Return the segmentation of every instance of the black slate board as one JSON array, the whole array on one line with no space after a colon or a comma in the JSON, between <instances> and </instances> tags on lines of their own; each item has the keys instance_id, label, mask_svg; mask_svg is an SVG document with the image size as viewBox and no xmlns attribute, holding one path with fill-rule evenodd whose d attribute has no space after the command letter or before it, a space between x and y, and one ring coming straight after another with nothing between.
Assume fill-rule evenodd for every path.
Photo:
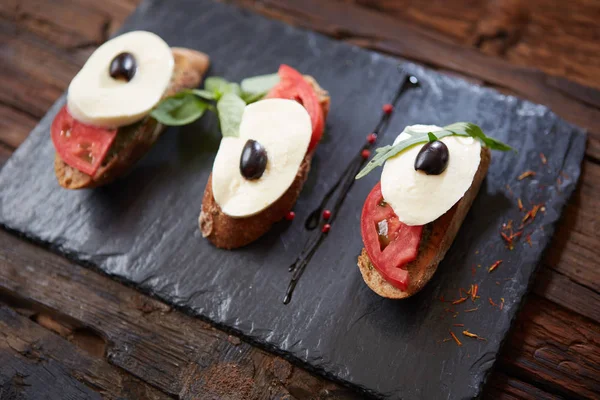
<instances>
[{"instance_id":1,"label":"black slate board","mask_svg":"<svg viewBox=\"0 0 600 400\"><path fill-rule=\"evenodd\" d=\"M55 180L52 165L54 152L48 135L49 125L64 99L58 101L0 172L0 223L75 259L131 283L144 290L312 368L370 393L391 398L469 398L477 395L508 330L562 210L577 181L585 144L585 133L562 120L545 108L407 63L398 72L398 60L337 42L212 1L183 0L179 1L144 1L122 29L146 29L156 32L173 45L197 48L212 55L212 74L233 79L275 71L281 62L313 75L333 96L327 136L316 153L309 180L295 208L297 217L293 224L281 223L271 233L249 247L233 252L218 250L201 238L197 226L201 198L220 136L213 118L184 128L167 130L153 150L127 177L108 187L76 192L61 190ZM417 75L422 87L399 98L384 142L389 143L406 124L427 123L442 125L461 120L477 122L488 133L520 149L518 154L495 153L486 181L455 242L430 284L416 297L399 303L377 297L363 283L355 262L362 246L358 220L365 195L379 178L379 171L356 183L348 194L335 223L310 263L289 306L281 303L290 276L287 270L309 235L302 223L332 185L378 121L382 104L390 101L407 73ZM544 202L546 211L540 212L529 229L533 246L520 242L511 253L499 240L499 226L510 219L518 221L524 216L515 206L519 196L527 208ZM438 297L458 298L458 288L474 283L480 284L479 312L460 312L476 306L469 303L453 306L460 314L455 319ZM444 340L455 322L488 339L480 342L460 335L461 328L452 328L463 342L462 348ZM518 182L515 177L529 168L539 172L534 178ZM502 266L489 275L485 267L502 258ZM502 310L489 304L487 298L505 301ZM539 153L544 152L549 164L541 165Z\"/></svg>"}]
</instances>

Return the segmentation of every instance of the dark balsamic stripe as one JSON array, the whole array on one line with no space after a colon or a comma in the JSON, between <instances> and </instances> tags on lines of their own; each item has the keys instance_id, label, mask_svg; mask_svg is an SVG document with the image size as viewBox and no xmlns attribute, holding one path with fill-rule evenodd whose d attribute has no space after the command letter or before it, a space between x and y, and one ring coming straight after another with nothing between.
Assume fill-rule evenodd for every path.
<instances>
[{"instance_id":1,"label":"dark balsamic stripe","mask_svg":"<svg viewBox=\"0 0 600 400\"><path fill-rule=\"evenodd\" d=\"M347 194L355 182L355 177L367 160L361 154L363 150L371 149L375 144L367 143L362 146L358 152L349 163L336 183L327 192L318 206L310 213L305 222L305 229L313 231L318 227L321 220L321 215L330 200L334 199L333 206L330 208L331 216L327 222L332 223L334 220L345 199ZM288 269L292 276L287 288L283 303L288 304L291 300L293 292L307 265L327 234L318 229L309 237L300 254ZM405 77L397 92L391 104L395 107L401 96L408 91L419 86L419 80L414 76L410 75ZM387 130L392 115L384 112L372 133L377 134L377 139L383 138ZM333 196L337 193L337 197Z\"/></svg>"}]
</instances>

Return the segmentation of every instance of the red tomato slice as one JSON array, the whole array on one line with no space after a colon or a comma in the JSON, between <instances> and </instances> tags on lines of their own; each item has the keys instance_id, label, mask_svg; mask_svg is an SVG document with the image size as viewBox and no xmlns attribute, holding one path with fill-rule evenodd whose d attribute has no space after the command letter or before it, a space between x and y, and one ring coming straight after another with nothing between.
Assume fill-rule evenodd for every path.
<instances>
[{"instance_id":1,"label":"red tomato slice","mask_svg":"<svg viewBox=\"0 0 600 400\"><path fill-rule=\"evenodd\" d=\"M95 175L112 144L117 134L117 129L105 129L84 124L74 119L68 111L65 105L59 112L52 123L51 130L51 137L57 152L65 163L91 176Z\"/></svg>"},{"instance_id":2,"label":"red tomato slice","mask_svg":"<svg viewBox=\"0 0 600 400\"><path fill-rule=\"evenodd\" d=\"M408 286L408 271L401 268L417 257L423 226L409 226L399 221L391 206L384 202L381 190L381 183L377 183L368 196L363 207L361 218L361 232L366 251L373 265L381 274L385 280L400 290L406 290Z\"/></svg>"},{"instance_id":3,"label":"red tomato slice","mask_svg":"<svg viewBox=\"0 0 600 400\"><path fill-rule=\"evenodd\" d=\"M296 70L288 65L282 64L279 69L280 82L269 91L265 98L280 98L296 100L305 107L310 116L312 125L312 136L308 148L308 152L312 151L316 146L322 137L324 129L324 118L322 109L314 89L305 81L302 75Z\"/></svg>"}]
</instances>

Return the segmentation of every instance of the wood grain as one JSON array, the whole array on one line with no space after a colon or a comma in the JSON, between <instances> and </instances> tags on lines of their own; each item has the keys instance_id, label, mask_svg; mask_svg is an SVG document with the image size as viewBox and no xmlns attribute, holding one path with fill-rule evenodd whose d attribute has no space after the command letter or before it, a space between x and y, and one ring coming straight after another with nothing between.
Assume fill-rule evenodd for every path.
<instances>
[{"instance_id":1,"label":"wood grain","mask_svg":"<svg viewBox=\"0 0 600 400\"><path fill-rule=\"evenodd\" d=\"M291 0L234 0L229 2L353 43L425 63L444 72L462 75L475 82L548 105L561 116L591 130L581 181L567 209L533 289L535 294L527 303L501 356L501 362L485 389L489 398L592 398L598 392L600 277L594 261L600 257L600 57L597 22L600 18L600 2L576 0L559 4L551 0L436 1L392 0L295 1ZM130 382L138 390L184 398L294 397L299 398L353 398L349 392L269 354L108 279L0 231L0 293L20 315L0 309L0 321L21 321L26 338L38 337L55 345L45 356L54 363L50 370L59 380L12 349L0 348L0 356L32 375L28 379L16 372L8 382L0 382L0 395L18 393L30 384L51 389L58 382L74 387L83 382L83 392L101 390L76 374L58 349L69 349L76 361L101 365L102 374ZM0 166L63 91L90 53L120 26L139 0L70 1L8 0L0 3L0 83L4 89L0 94ZM0 344L11 328L5 323L0 326ZM121 383L103 393L124 393ZM97 346L99 337L106 341L103 348Z\"/></svg>"},{"instance_id":2,"label":"wood grain","mask_svg":"<svg viewBox=\"0 0 600 400\"><path fill-rule=\"evenodd\" d=\"M36 119L40 119L67 87L71 79L77 72L82 64L83 60L77 61L77 57L70 53L65 54L57 48L50 45L46 40L38 38L29 32L16 33L18 28L12 22L0 19L0 40L6 45L2 47L11 51L5 51L0 59L0 68L3 72L0 76L0 83L4 90L0 91L0 103L17 110Z\"/></svg>"},{"instance_id":3,"label":"wood grain","mask_svg":"<svg viewBox=\"0 0 600 400\"><path fill-rule=\"evenodd\" d=\"M600 324L600 309L597 304L600 304L600 295L596 292L576 283L575 281L557 271L552 269L546 265L543 265L534 281L533 292L540 296L576 313L586 317Z\"/></svg>"},{"instance_id":4,"label":"wood grain","mask_svg":"<svg viewBox=\"0 0 600 400\"><path fill-rule=\"evenodd\" d=\"M20 145L28 135L31 130L35 127L37 120L25 113L7 105L0 104L0 131L1 143L10 148L14 149Z\"/></svg>"},{"instance_id":5,"label":"wood grain","mask_svg":"<svg viewBox=\"0 0 600 400\"><path fill-rule=\"evenodd\" d=\"M563 399L564 397L550 394L534 386L524 382L521 380L507 375L503 372L495 372L488 381L484 392L487 396L487 398L499 400L513 400L517 399L526 400L552 400Z\"/></svg>"},{"instance_id":6,"label":"wood grain","mask_svg":"<svg viewBox=\"0 0 600 400\"><path fill-rule=\"evenodd\" d=\"M550 393L576 398L596 398L600 390L600 331L597 324L554 305L547 301L536 296L531 296L524 306L519 319L507 341L499 363L501 367L522 378L534 380L539 387Z\"/></svg>"},{"instance_id":7,"label":"wood grain","mask_svg":"<svg viewBox=\"0 0 600 400\"><path fill-rule=\"evenodd\" d=\"M144 381L168 395L185 399L204 398L239 398L268 399L278 396L293 395L302 399L304 394L328 396L332 398L360 398L347 390L292 365L286 361L257 349L250 345L213 328L209 324L175 311L165 304L150 298L92 271L84 269L60 257L0 231L0 300L29 314L46 316L42 323L69 339L74 327L86 328L106 341L106 360L111 364ZM0 325L0 333L7 329Z\"/></svg>"},{"instance_id":8,"label":"wood grain","mask_svg":"<svg viewBox=\"0 0 600 400\"><path fill-rule=\"evenodd\" d=\"M574 281L590 289L598 294L600 290L600 271L595 263L589 260L600 260L600 211L600 164L586 160L582 167L582 175L578 187L569 203L557 228L555 237L546 257L546 263L552 268Z\"/></svg>"},{"instance_id":9,"label":"wood grain","mask_svg":"<svg viewBox=\"0 0 600 400\"><path fill-rule=\"evenodd\" d=\"M38 324L4 306L0 308L0 330L3 334L0 338L0 382L13 381L12 389L27 398L46 391L48 398L58 399L72 398L69 394L73 392L73 398L90 398L99 394L105 399L132 398L141 398L150 400L169 399L167 395L162 393L119 369L108 364L102 357L87 354L83 347L79 347ZM81 340L81 336L74 330L66 329L73 341ZM63 384L59 386L51 381L60 380ZM23 381L20 385L16 384L19 380ZM49 375L48 383L44 378ZM0 389L0 398L2 398L2 389Z\"/></svg>"},{"instance_id":10,"label":"wood grain","mask_svg":"<svg viewBox=\"0 0 600 400\"><path fill-rule=\"evenodd\" d=\"M1 143L0 144L0 169L2 166L8 159L12 153L13 149L7 147Z\"/></svg>"},{"instance_id":11,"label":"wood grain","mask_svg":"<svg viewBox=\"0 0 600 400\"><path fill-rule=\"evenodd\" d=\"M415 0L346 0L346 2L360 5L404 22L419 26L442 36L453 43L476 47L483 53L507 60L513 64L530 67L535 67L551 75L565 76L584 85L600 88L600 44L598 40L598 18L600 14L600 3L592 1L573 1L558 3L552 0L515 0L426 2Z\"/></svg>"}]
</instances>

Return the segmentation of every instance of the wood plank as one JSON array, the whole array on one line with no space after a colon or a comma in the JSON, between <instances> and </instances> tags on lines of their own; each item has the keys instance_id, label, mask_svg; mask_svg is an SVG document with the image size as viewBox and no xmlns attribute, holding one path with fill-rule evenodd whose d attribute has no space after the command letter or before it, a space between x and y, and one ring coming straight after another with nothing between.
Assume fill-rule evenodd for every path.
<instances>
[{"instance_id":1,"label":"wood plank","mask_svg":"<svg viewBox=\"0 0 600 400\"><path fill-rule=\"evenodd\" d=\"M0 143L1 143L13 149L17 148L26 138L31 130L34 128L38 121L37 119L12 107L0 103Z\"/></svg>"},{"instance_id":2,"label":"wood plank","mask_svg":"<svg viewBox=\"0 0 600 400\"><path fill-rule=\"evenodd\" d=\"M47 1L39 0L16 1L12 0L0 4L0 16L15 22L20 29L28 31L46 39L55 46L68 50L83 48L90 46L96 47L103 43L118 28L137 5L137 1L126 1L110 0L100 1L80 0L76 1L62 0Z\"/></svg>"},{"instance_id":3,"label":"wood plank","mask_svg":"<svg viewBox=\"0 0 600 400\"><path fill-rule=\"evenodd\" d=\"M276 375L271 364L275 362L273 357L243 342L237 345L229 341L227 335L211 328L208 324L173 311L166 305L142 295L94 272L78 267L62 258L0 231L0 291L14 306L16 301L25 299L46 313L78 322L105 337L108 343L107 356L110 363L116 365L172 395L183 393L192 395L205 394L215 388L190 383L204 379L223 367L228 374L237 371L236 382L246 382L256 394L265 390ZM503 366L520 372L531 371L525 377L536 385L547 385L557 394L564 385L567 394L579 389L586 391L593 390L595 383L586 383L586 377L594 372L592 367L600 355L600 325L559 307L534 295L533 301L526 303L524 312L517 329L519 336L512 336L507 345L508 354L503 350ZM279 393L293 392L292 387L299 386L308 393L317 393L325 388L347 394L337 387L290 365L289 377L271 388ZM567 363L556 362L543 352L547 346L559 348ZM573 374L564 369L566 365L581 371L584 375ZM558 330L549 336L543 329ZM581 347L568 347L576 341L581 343ZM253 376L250 371L261 371L260 376ZM580 328L569 331L563 328L576 326ZM236 386L238 390L251 390L246 388ZM541 360L538 349L545 355ZM536 367L542 372L535 375ZM528 347L522 347L522 343L528 343Z\"/></svg>"},{"instance_id":4,"label":"wood plank","mask_svg":"<svg viewBox=\"0 0 600 400\"><path fill-rule=\"evenodd\" d=\"M557 400L565 397L550 394L528 383L524 382L519 379L511 377L502 372L495 370L486 384L484 392L487 396L484 398L499 400Z\"/></svg>"},{"instance_id":5,"label":"wood plank","mask_svg":"<svg viewBox=\"0 0 600 400\"><path fill-rule=\"evenodd\" d=\"M12 153L13 150L5 146L0 143L0 169L8 159Z\"/></svg>"},{"instance_id":6,"label":"wood plank","mask_svg":"<svg viewBox=\"0 0 600 400\"><path fill-rule=\"evenodd\" d=\"M0 84L3 89L0 93L0 104L14 108L39 120L67 87L71 79L78 71L85 60L75 55L70 55L60 51L44 39L40 39L27 32L15 34L16 26L10 22L0 18L0 40L3 44L0 48Z\"/></svg>"},{"instance_id":7,"label":"wood plank","mask_svg":"<svg viewBox=\"0 0 600 400\"><path fill-rule=\"evenodd\" d=\"M600 178L600 165L585 159L582 168L582 173L578 187L563 214L562 219L556 229L556 233L545 260L546 264L568 278L600 294L600 271L595 263L589 260L600 260L600 228Z\"/></svg>"},{"instance_id":8,"label":"wood plank","mask_svg":"<svg viewBox=\"0 0 600 400\"><path fill-rule=\"evenodd\" d=\"M575 0L558 4L552 0L524 0L470 1L452 0L441 2L426 2L415 0L346 0L346 3L356 4L404 22L413 24L440 35L456 44L477 47L481 52L508 60L513 64L534 67L553 75L566 76L582 84L600 88L600 43L597 39L598 26L597 17L600 13L600 3L586 0Z\"/></svg>"},{"instance_id":9,"label":"wood plank","mask_svg":"<svg viewBox=\"0 0 600 400\"><path fill-rule=\"evenodd\" d=\"M69 329L69 323L84 326L107 340L106 357L109 363L118 367L172 396L179 396L184 399L201 398L224 398L228 397L266 399L288 396L305 398L309 395L328 395L333 399L362 398L348 390L293 366L289 362L269 354L213 328L209 324L174 311L168 306L94 272L77 266L62 258L23 241L0 230L0 299L16 307L45 315L44 324L59 333Z\"/></svg>"},{"instance_id":10,"label":"wood plank","mask_svg":"<svg viewBox=\"0 0 600 400\"><path fill-rule=\"evenodd\" d=\"M479 48L482 52L504 58L516 64L535 67L554 75L567 76L584 85L600 87L597 77L600 72L600 45L596 39L598 21L594 17L600 14L600 4L583 0L572 1L559 7L551 0L506 0L491 2L474 2L454 1L425 3L412 0L345 0L350 4L355 3L362 12L368 9L377 13L436 34L447 42ZM20 26L48 39L62 47L69 48L85 45L96 45L105 39L107 30L110 34L138 4L139 0L108 0L100 2L92 0L79 0L75 2L64 0L49 2L38 0L19 1L11 0L0 5L0 15L17 22ZM239 0L269 13L270 4L264 5L248 0ZM316 8L305 7L314 16Z\"/></svg>"},{"instance_id":11,"label":"wood plank","mask_svg":"<svg viewBox=\"0 0 600 400\"><path fill-rule=\"evenodd\" d=\"M600 390L600 325L567 310L535 295L531 295L525 304L501 354L499 366L509 374L523 380L533 381L540 388L549 393L574 398L596 398Z\"/></svg>"},{"instance_id":12,"label":"wood plank","mask_svg":"<svg viewBox=\"0 0 600 400\"><path fill-rule=\"evenodd\" d=\"M19 315L5 306L0 306L0 382L11 382L10 388L0 389L0 398L4 398L1 391L15 390L26 398L46 398L59 400L69 398L101 398L116 399L121 398L166 399L170 397L115 367L111 366L103 359L89 355L80 348L39 325L27 318ZM68 335L82 339L76 330L70 330Z\"/></svg>"},{"instance_id":13,"label":"wood plank","mask_svg":"<svg viewBox=\"0 0 600 400\"><path fill-rule=\"evenodd\" d=\"M264 0L258 8L252 0L233 0L232 2L278 19L344 40L352 39L353 43L380 51L441 68L460 72L500 87L507 87L522 97L541 104L545 104L563 118L589 130L591 137L600 138L600 109L580 101L591 97L590 92L586 92L584 98L580 99L577 91L564 89L572 86L562 78L557 77L549 79L547 75L538 70L512 64L505 60L486 55L474 48L455 43L443 35L394 18L384 13L349 4L333 1L321 2L317 0L307 0L300 2L292 0ZM594 156L600 159L600 153ZM600 98L600 94L592 96Z\"/></svg>"},{"instance_id":14,"label":"wood plank","mask_svg":"<svg viewBox=\"0 0 600 400\"><path fill-rule=\"evenodd\" d=\"M583 286L566 276L545 265L541 267L539 272L535 279L533 286L533 292L542 297L560 305L570 310L589 318L594 321L600 323L600 294Z\"/></svg>"}]
</instances>

